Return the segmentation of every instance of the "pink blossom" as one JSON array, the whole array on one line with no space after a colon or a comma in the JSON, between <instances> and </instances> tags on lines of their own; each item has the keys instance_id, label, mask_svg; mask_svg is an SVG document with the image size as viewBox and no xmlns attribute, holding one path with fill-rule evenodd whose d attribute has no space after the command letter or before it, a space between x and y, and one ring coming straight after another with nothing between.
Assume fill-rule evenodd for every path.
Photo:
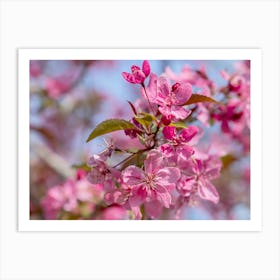
<instances>
[{"instance_id":1,"label":"pink blossom","mask_svg":"<svg viewBox=\"0 0 280 280\"><path fill-rule=\"evenodd\" d=\"M152 73L151 72L149 82L145 89L143 87L142 90L143 96L146 97L145 90L146 90L147 95L149 98L150 102L154 103L156 99L157 95L158 83L158 78L156 74ZM137 102L145 101L148 102L144 99L144 100L142 99Z\"/></svg>"},{"instance_id":2,"label":"pink blossom","mask_svg":"<svg viewBox=\"0 0 280 280\"><path fill-rule=\"evenodd\" d=\"M47 92L50 97L55 99L60 97L62 95L67 92L70 86L71 80L70 81L68 77L61 76L63 77L53 78L47 78L45 82L45 88Z\"/></svg>"},{"instance_id":3,"label":"pink blossom","mask_svg":"<svg viewBox=\"0 0 280 280\"><path fill-rule=\"evenodd\" d=\"M178 191L185 197L189 198L193 195L198 195L201 199L208 200L216 204L218 203L219 199L219 195L214 185L210 181L218 177L219 177L221 168L222 166L221 161L217 158L213 157L209 157L207 160L203 160L197 159L191 161L181 162L181 169L186 170L186 172L182 176L180 180L177 185Z\"/></svg>"},{"instance_id":4,"label":"pink blossom","mask_svg":"<svg viewBox=\"0 0 280 280\"><path fill-rule=\"evenodd\" d=\"M86 179L82 171L77 173L79 179L75 180L69 179L59 185L52 187L48 190L46 195L41 201L41 203L46 219L57 219L61 213L66 212L79 216L81 215L80 203L86 203L90 212L94 212L94 205L102 200L103 194L103 186L90 184Z\"/></svg>"},{"instance_id":5,"label":"pink blossom","mask_svg":"<svg viewBox=\"0 0 280 280\"><path fill-rule=\"evenodd\" d=\"M190 115L191 111L187 110L183 107L187 101L188 101L192 94L192 86L188 83L177 83L170 87L168 83L166 78L162 77L159 77L157 85L158 86L157 91L157 96L154 102L159 105L159 109L160 113L169 119L186 119Z\"/></svg>"},{"instance_id":6,"label":"pink blossom","mask_svg":"<svg viewBox=\"0 0 280 280\"><path fill-rule=\"evenodd\" d=\"M142 65L142 69L141 70L139 66L133 65L131 68L131 73L123 72L122 73L123 78L128 82L134 84L143 84L146 78L149 76L150 72L150 65L148 61L146 60L144 60Z\"/></svg>"},{"instance_id":7,"label":"pink blossom","mask_svg":"<svg viewBox=\"0 0 280 280\"><path fill-rule=\"evenodd\" d=\"M121 220L126 219L128 218L127 211L127 210L120 206L110 206L104 210L102 214L102 218L105 220Z\"/></svg>"},{"instance_id":8,"label":"pink blossom","mask_svg":"<svg viewBox=\"0 0 280 280\"><path fill-rule=\"evenodd\" d=\"M247 123L247 121L244 117L243 104L241 103L243 102L238 99L232 99L225 105L223 105L219 106L218 111L212 114L212 117L216 120L222 121L221 122L221 128L223 132L228 133L239 133L244 127Z\"/></svg>"},{"instance_id":9,"label":"pink blossom","mask_svg":"<svg viewBox=\"0 0 280 280\"><path fill-rule=\"evenodd\" d=\"M195 126L190 126L187 128L182 129L178 135L177 136L176 128L171 126L167 126L163 128L163 133L164 137L170 142L160 146L159 149L167 160L169 165L174 166L176 166L178 161L184 161L189 159L194 153L194 149L190 146L188 144L198 132L199 131L197 127Z\"/></svg>"},{"instance_id":10,"label":"pink blossom","mask_svg":"<svg viewBox=\"0 0 280 280\"><path fill-rule=\"evenodd\" d=\"M109 172L107 165L103 157L99 155L93 155L89 160L87 165L91 167L91 171L88 173L87 177L90 182L94 184L104 183L106 176Z\"/></svg>"},{"instance_id":11,"label":"pink blossom","mask_svg":"<svg viewBox=\"0 0 280 280\"><path fill-rule=\"evenodd\" d=\"M183 128L180 132L178 136L176 133L176 127L172 126L167 126L163 128L163 134L166 139L171 141L173 145L177 145L186 143L190 141L198 132L199 131L198 127L194 126L190 126L187 128Z\"/></svg>"},{"instance_id":12,"label":"pink blossom","mask_svg":"<svg viewBox=\"0 0 280 280\"><path fill-rule=\"evenodd\" d=\"M138 167L134 166L130 166L125 169L122 174L122 178L124 183L132 187L129 202L131 206L137 206L145 202L150 202L154 200L158 200L161 204L167 208L169 208L171 203L171 196L170 192L175 186L180 177L180 169L173 167L164 167L162 154L156 150L151 150L144 162L144 171Z\"/></svg>"},{"instance_id":13,"label":"pink blossom","mask_svg":"<svg viewBox=\"0 0 280 280\"><path fill-rule=\"evenodd\" d=\"M115 188L115 184L120 182L121 172L115 168L111 167L109 167L102 157L99 156L101 155L93 155L90 159L87 165L91 167L90 171L87 175L87 179L93 184L101 184L103 185L105 190L107 191L112 189Z\"/></svg>"}]
</instances>

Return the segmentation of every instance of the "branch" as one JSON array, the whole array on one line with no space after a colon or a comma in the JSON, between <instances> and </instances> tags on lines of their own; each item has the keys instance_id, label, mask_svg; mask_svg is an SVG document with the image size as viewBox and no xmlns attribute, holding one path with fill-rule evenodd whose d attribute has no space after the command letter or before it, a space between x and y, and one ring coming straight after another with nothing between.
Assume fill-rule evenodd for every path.
<instances>
[{"instance_id":1,"label":"branch","mask_svg":"<svg viewBox=\"0 0 280 280\"><path fill-rule=\"evenodd\" d=\"M46 146L42 144L34 143L32 143L31 146L32 150L45 162L54 170L59 174L66 178L74 177L75 175L75 171L71 168L66 160L54 152Z\"/></svg>"}]
</instances>

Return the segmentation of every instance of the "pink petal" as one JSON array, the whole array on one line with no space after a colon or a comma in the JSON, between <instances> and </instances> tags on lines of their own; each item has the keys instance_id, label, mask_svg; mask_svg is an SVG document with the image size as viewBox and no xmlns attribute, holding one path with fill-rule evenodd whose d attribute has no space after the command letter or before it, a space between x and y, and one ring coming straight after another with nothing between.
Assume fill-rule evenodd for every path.
<instances>
[{"instance_id":1,"label":"pink petal","mask_svg":"<svg viewBox=\"0 0 280 280\"><path fill-rule=\"evenodd\" d=\"M158 148L163 154L163 156L168 157L172 155L173 153L174 155L174 148L171 144L167 143L165 144L164 144L158 147L160 148Z\"/></svg>"},{"instance_id":2,"label":"pink petal","mask_svg":"<svg viewBox=\"0 0 280 280\"><path fill-rule=\"evenodd\" d=\"M187 118L191 113L191 111L190 110L186 110L186 109L180 106L171 106L170 110L170 114L176 118L177 119L181 119L183 120Z\"/></svg>"},{"instance_id":3,"label":"pink petal","mask_svg":"<svg viewBox=\"0 0 280 280\"><path fill-rule=\"evenodd\" d=\"M143 179L144 179L144 174L143 170L138 167L134 166L129 166L122 172L122 176L123 182L127 184L128 185L135 186L141 184Z\"/></svg>"},{"instance_id":4,"label":"pink petal","mask_svg":"<svg viewBox=\"0 0 280 280\"><path fill-rule=\"evenodd\" d=\"M172 200L171 194L167 191L167 189L161 186L157 185L156 193L156 197L157 199L164 207L169 208L171 204Z\"/></svg>"},{"instance_id":5,"label":"pink petal","mask_svg":"<svg viewBox=\"0 0 280 280\"><path fill-rule=\"evenodd\" d=\"M177 162L177 155L174 148L175 147L168 143L161 145L158 149L162 152L164 161L168 163L168 166L176 166Z\"/></svg>"},{"instance_id":6,"label":"pink petal","mask_svg":"<svg viewBox=\"0 0 280 280\"><path fill-rule=\"evenodd\" d=\"M188 142L197 134L199 130L198 127L194 126L189 126L188 128L184 128L180 133L180 139L184 142Z\"/></svg>"},{"instance_id":7,"label":"pink petal","mask_svg":"<svg viewBox=\"0 0 280 280\"><path fill-rule=\"evenodd\" d=\"M153 73L151 73L149 82L147 88L146 86L146 91L149 98L151 102L155 102L156 101L157 93L157 76ZM144 91L143 94L145 94Z\"/></svg>"},{"instance_id":8,"label":"pink petal","mask_svg":"<svg viewBox=\"0 0 280 280\"><path fill-rule=\"evenodd\" d=\"M177 188L180 193L184 196L188 196L190 195L192 190L196 183L196 181L194 177L188 177L183 175L179 181L177 185Z\"/></svg>"},{"instance_id":9,"label":"pink petal","mask_svg":"<svg viewBox=\"0 0 280 280\"><path fill-rule=\"evenodd\" d=\"M223 120L221 126L222 131L225 133L229 133L230 132L230 128L227 120Z\"/></svg>"},{"instance_id":10,"label":"pink petal","mask_svg":"<svg viewBox=\"0 0 280 280\"><path fill-rule=\"evenodd\" d=\"M203 199L208 200L216 204L219 202L219 195L215 187L207 180L201 180L198 186L198 195Z\"/></svg>"},{"instance_id":11,"label":"pink petal","mask_svg":"<svg viewBox=\"0 0 280 280\"><path fill-rule=\"evenodd\" d=\"M171 126L167 126L163 128L162 132L164 136L167 140L173 140L175 138L176 134L176 128Z\"/></svg>"},{"instance_id":12,"label":"pink petal","mask_svg":"<svg viewBox=\"0 0 280 280\"><path fill-rule=\"evenodd\" d=\"M140 70L135 71L133 74L132 74L134 78L134 82L138 84L142 84L144 82L145 78L146 78L144 73Z\"/></svg>"},{"instance_id":13,"label":"pink petal","mask_svg":"<svg viewBox=\"0 0 280 280\"><path fill-rule=\"evenodd\" d=\"M112 206L105 209L102 214L104 220L120 220L127 219L127 211L123 208L119 206Z\"/></svg>"},{"instance_id":14,"label":"pink petal","mask_svg":"<svg viewBox=\"0 0 280 280\"><path fill-rule=\"evenodd\" d=\"M146 189L146 188L141 187L137 187L132 190L131 195L129 199L129 203L131 207L133 207L141 205L146 199L148 195Z\"/></svg>"},{"instance_id":15,"label":"pink petal","mask_svg":"<svg viewBox=\"0 0 280 280\"><path fill-rule=\"evenodd\" d=\"M231 77L229 73L227 71L223 70L221 71L220 72L220 73L223 79L226 79L224 80L229 81Z\"/></svg>"},{"instance_id":16,"label":"pink petal","mask_svg":"<svg viewBox=\"0 0 280 280\"><path fill-rule=\"evenodd\" d=\"M148 154L146 160L144 161L145 171L146 173L151 174L156 174L158 170L162 167L163 163L163 156L161 152L157 150L151 150Z\"/></svg>"},{"instance_id":17,"label":"pink petal","mask_svg":"<svg viewBox=\"0 0 280 280\"><path fill-rule=\"evenodd\" d=\"M87 180L93 184L95 184L104 183L105 177L105 175L101 173L98 169L94 168L88 173L87 178Z\"/></svg>"},{"instance_id":18,"label":"pink petal","mask_svg":"<svg viewBox=\"0 0 280 280\"><path fill-rule=\"evenodd\" d=\"M135 65L132 65L131 68L132 73L133 73L138 70L141 70L139 66Z\"/></svg>"},{"instance_id":19,"label":"pink petal","mask_svg":"<svg viewBox=\"0 0 280 280\"><path fill-rule=\"evenodd\" d=\"M144 60L142 66L142 70L146 77L148 77L148 76L150 73L150 65L148 61L146 60Z\"/></svg>"},{"instance_id":20,"label":"pink petal","mask_svg":"<svg viewBox=\"0 0 280 280\"><path fill-rule=\"evenodd\" d=\"M188 83L183 83L175 89L173 93L175 98L175 102L172 104L177 105L183 105L188 101L192 94L192 85Z\"/></svg>"},{"instance_id":21,"label":"pink petal","mask_svg":"<svg viewBox=\"0 0 280 280\"><path fill-rule=\"evenodd\" d=\"M191 147L187 145L181 145L177 148L176 153L177 151L178 161L179 159L185 161L189 159L194 153L194 149Z\"/></svg>"},{"instance_id":22,"label":"pink petal","mask_svg":"<svg viewBox=\"0 0 280 280\"><path fill-rule=\"evenodd\" d=\"M194 173L199 174L205 171L205 161L204 161L200 159L196 159L195 162L195 163L193 167Z\"/></svg>"},{"instance_id":23,"label":"pink petal","mask_svg":"<svg viewBox=\"0 0 280 280\"><path fill-rule=\"evenodd\" d=\"M122 75L123 77L127 82L135 84L136 83L135 80L134 76L131 74L126 72L122 72Z\"/></svg>"},{"instance_id":24,"label":"pink petal","mask_svg":"<svg viewBox=\"0 0 280 280\"><path fill-rule=\"evenodd\" d=\"M170 96L170 88L166 78L161 76L158 79L158 96L160 99L160 100L164 101L166 98Z\"/></svg>"},{"instance_id":25,"label":"pink petal","mask_svg":"<svg viewBox=\"0 0 280 280\"><path fill-rule=\"evenodd\" d=\"M216 178L220 176L221 169L222 167L222 163L220 159L212 159L208 161L207 160L207 165L205 175L207 178L211 180Z\"/></svg>"},{"instance_id":26,"label":"pink petal","mask_svg":"<svg viewBox=\"0 0 280 280\"><path fill-rule=\"evenodd\" d=\"M162 212L162 205L159 201L155 200L154 201L148 202L147 202L144 204L146 213L148 217L155 219L159 218Z\"/></svg>"},{"instance_id":27,"label":"pink petal","mask_svg":"<svg viewBox=\"0 0 280 280\"><path fill-rule=\"evenodd\" d=\"M160 106L159 109L160 113L167 118L172 120L174 117L171 113L171 108L167 106L163 105L164 106Z\"/></svg>"},{"instance_id":28,"label":"pink petal","mask_svg":"<svg viewBox=\"0 0 280 280\"><path fill-rule=\"evenodd\" d=\"M167 187L172 184L176 184L177 182L180 178L181 174L179 169L175 167L166 167L159 170L156 175L156 184L162 186Z\"/></svg>"},{"instance_id":29,"label":"pink petal","mask_svg":"<svg viewBox=\"0 0 280 280\"><path fill-rule=\"evenodd\" d=\"M106 202L109 204L117 203L118 204L122 205L127 202L128 197L128 193L123 192L123 191L118 190L114 190L106 193L104 197Z\"/></svg>"}]
</instances>

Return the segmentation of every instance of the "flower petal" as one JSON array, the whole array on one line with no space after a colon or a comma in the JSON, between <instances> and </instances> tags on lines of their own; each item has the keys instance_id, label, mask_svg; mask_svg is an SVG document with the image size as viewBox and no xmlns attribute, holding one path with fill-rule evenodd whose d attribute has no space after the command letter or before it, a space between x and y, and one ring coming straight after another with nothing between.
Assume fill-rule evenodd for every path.
<instances>
[{"instance_id":1,"label":"flower petal","mask_svg":"<svg viewBox=\"0 0 280 280\"><path fill-rule=\"evenodd\" d=\"M160 113L168 119L172 120L174 117L171 113L171 108L167 106L163 105L159 107L159 109Z\"/></svg>"},{"instance_id":2,"label":"flower petal","mask_svg":"<svg viewBox=\"0 0 280 280\"><path fill-rule=\"evenodd\" d=\"M189 83L184 83L180 84L173 92L174 98L174 105L183 105L188 101L192 94L192 85Z\"/></svg>"},{"instance_id":3,"label":"flower petal","mask_svg":"<svg viewBox=\"0 0 280 280\"><path fill-rule=\"evenodd\" d=\"M149 82L147 88L146 86L146 91L149 98L152 103L156 102L157 92L157 76L153 73L151 73ZM145 94L144 89L143 90L143 94Z\"/></svg>"},{"instance_id":4,"label":"flower petal","mask_svg":"<svg viewBox=\"0 0 280 280\"><path fill-rule=\"evenodd\" d=\"M169 193L167 189L162 186L158 185L157 186L156 193L156 197L157 199L164 207L169 208L171 204L172 200L171 194Z\"/></svg>"},{"instance_id":5,"label":"flower petal","mask_svg":"<svg viewBox=\"0 0 280 280\"><path fill-rule=\"evenodd\" d=\"M194 177L188 177L184 175L183 175L177 184L177 189L181 195L186 196L190 196L192 190L196 183L196 181Z\"/></svg>"},{"instance_id":6,"label":"flower petal","mask_svg":"<svg viewBox=\"0 0 280 280\"><path fill-rule=\"evenodd\" d=\"M168 187L172 184L176 184L179 179L180 179L181 173L179 169L175 167L166 167L159 170L156 175L156 184L161 186Z\"/></svg>"},{"instance_id":7,"label":"flower petal","mask_svg":"<svg viewBox=\"0 0 280 280\"><path fill-rule=\"evenodd\" d=\"M199 130L198 127L194 126L190 126L187 128L182 129L181 133L180 131L180 136L179 136L182 141L184 142L188 142L197 134Z\"/></svg>"},{"instance_id":8,"label":"flower petal","mask_svg":"<svg viewBox=\"0 0 280 280\"><path fill-rule=\"evenodd\" d=\"M154 200L150 202L147 202L144 204L146 213L148 217L155 219L159 218L161 216L162 210L162 205L158 200Z\"/></svg>"},{"instance_id":9,"label":"flower petal","mask_svg":"<svg viewBox=\"0 0 280 280\"><path fill-rule=\"evenodd\" d=\"M136 83L135 80L134 76L131 74L126 72L122 72L122 75L123 77L127 82L135 84Z\"/></svg>"},{"instance_id":10,"label":"flower petal","mask_svg":"<svg viewBox=\"0 0 280 280\"><path fill-rule=\"evenodd\" d=\"M187 161L194 153L194 149L191 147L187 145L181 145L176 149L178 160L179 161Z\"/></svg>"},{"instance_id":11,"label":"flower petal","mask_svg":"<svg viewBox=\"0 0 280 280\"><path fill-rule=\"evenodd\" d=\"M126 185L136 186L141 184L142 183L142 179L144 179L144 174L143 170L138 167L134 166L128 166L122 173L122 178L124 183L128 184Z\"/></svg>"},{"instance_id":12,"label":"flower petal","mask_svg":"<svg viewBox=\"0 0 280 280\"><path fill-rule=\"evenodd\" d=\"M134 82L138 84L142 84L144 82L145 78L146 78L144 73L140 70L137 70L132 74L134 78Z\"/></svg>"},{"instance_id":13,"label":"flower petal","mask_svg":"<svg viewBox=\"0 0 280 280\"><path fill-rule=\"evenodd\" d=\"M158 171L163 165L163 156L161 152L157 150L151 150L148 154L146 159L144 162L145 169L145 173L152 174L156 174Z\"/></svg>"},{"instance_id":14,"label":"flower petal","mask_svg":"<svg viewBox=\"0 0 280 280\"><path fill-rule=\"evenodd\" d=\"M211 180L216 178L220 176L221 169L222 167L222 163L220 159L219 158L211 157L210 158L210 159L206 161L206 169L205 176L208 177L206 178Z\"/></svg>"},{"instance_id":15,"label":"flower petal","mask_svg":"<svg viewBox=\"0 0 280 280\"><path fill-rule=\"evenodd\" d=\"M213 185L207 180L200 180L200 181L198 185L198 195L203 199L208 200L216 204L219 202L219 195L214 185Z\"/></svg>"},{"instance_id":16,"label":"flower petal","mask_svg":"<svg viewBox=\"0 0 280 280\"><path fill-rule=\"evenodd\" d=\"M162 132L164 136L167 140L173 140L175 138L176 134L176 129L175 127L167 126L163 128Z\"/></svg>"},{"instance_id":17,"label":"flower petal","mask_svg":"<svg viewBox=\"0 0 280 280\"><path fill-rule=\"evenodd\" d=\"M164 77L160 76L158 79L158 97L159 101L162 101L160 102L165 103L164 100L168 97L170 96L170 89L167 79Z\"/></svg>"},{"instance_id":18,"label":"flower petal","mask_svg":"<svg viewBox=\"0 0 280 280\"><path fill-rule=\"evenodd\" d=\"M173 106L170 107L170 114L176 118L177 119L182 119L182 120L187 118L191 113L191 111L190 110L186 110L184 107L178 106L173 105Z\"/></svg>"},{"instance_id":19,"label":"flower petal","mask_svg":"<svg viewBox=\"0 0 280 280\"><path fill-rule=\"evenodd\" d=\"M146 77L148 77L148 76L150 73L150 65L148 61L146 60L144 60L142 66L142 70Z\"/></svg>"},{"instance_id":20,"label":"flower petal","mask_svg":"<svg viewBox=\"0 0 280 280\"><path fill-rule=\"evenodd\" d=\"M146 189L147 188L141 187L134 187L131 192L131 196L129 198L129 203L131 207L133 207L141 205L146 199L148 195Z\"/></svg>"}]
</instances>

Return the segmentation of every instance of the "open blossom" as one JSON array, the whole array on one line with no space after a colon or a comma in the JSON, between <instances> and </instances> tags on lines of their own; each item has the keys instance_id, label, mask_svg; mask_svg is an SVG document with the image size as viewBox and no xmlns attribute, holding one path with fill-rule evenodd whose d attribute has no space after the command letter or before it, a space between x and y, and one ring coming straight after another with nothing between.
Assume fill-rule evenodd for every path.
<instances>
[{"instance_id":1,"label":"open blossom","mask_svg":"<svg viewBox=\"0 0 280 280\"><path fill-rule=\"evenodd\" d=\"M190 126L187 128L182 129L178 135L176 129L177 128L170 126L165 126L162 131L164 136L168 141L168 143L166 143L160 146L159 149L164 155L166 159L167 158L169 165L176 166L178 161L184 161L190 158L194 153L194 149L190 146L188 144L198 132L200 130L195 126Z\"/></svg>"},{"instance_id":2,"label":"open blossom","mask_svg":"<svg viewBox=\"0 0 280 280\"><path fill-rule=\"evenodd\" d=\"M89 160L87 165L91 167L91 170L87 177L90 182L94 184L103 183L104 183L107 174L109 173L107 165L105 162L103 157L99 155L93 155Z\"/></svg>"},{"instance_id":3,"label":"open blossom","mask_svg":"<svg viewBox=\"0 0 280 280\"><path fill-rule=\"evenodd\" d=\"M131 195L129 199L129 203L133 206L138 206L145 202L150 202L156 200L160 202L164 207L169 208L171 203L171 196L170 192L174 189L175 185L180 177L180 169L173 167L164 167L163 163L164 163L162 155L159 151L153 150L149 152L146 160L144 162L144 170L136 166L130 166L125 169L122 174L122 178L124 183L131 186Z\"/></svg>"},{"instance_id":4,"label":"open blossom","mask_svg":"<svg viewBox=\"0 0 280 280\"><path fill-rule=\"evenodd\" d=\"M142 70L139 66L133 65L131 67L131 73L123 72L122 73L123 78L128 82L134 84L143 84L146 78L149 76L150 72L150 65L148 61L146 60L144 60L142 66Z\"/></svg>"},{"instance_id":5,"label":"open blossom","mask_svg":"<svg viewBox=\"0 0 280 280\"><path fill-rule=\"evenodd\" d=\"M198 132L199 131L198 127L194 126L190 126L187 128L183 128L177 136L176 131L176 127L172 126L167 126L163 128L163 134L166 139L170 141L175 145L178 145L188 143Z\"/></svg>"},{"instance_id":6,"label":"open blossom","mask_svg":"<svg viewBox=\"0 0 280 280\"><path fill-rule=\"evenodd\" d=\"M88 162L88 166L91 167L91 171L88 173L87 178L92 184L102 184L106 190L113 188L114 188L116 181L117 183L120 179L120 175L121 175L120 171L114 168L108 166L106 162L105 161L104 154L101 153L100 155L94 155L90 158Z\"/></svg>"},{"instance_id":7,"label":"open blossom","mask_svg":"<svg viewBox=\"0 0 280 280\"><path fill-rule=\"evenodd\" d=\"M247 124L247 119L243 118L246 111L243 105L245 104L240 100L238 99L231 99L226 105L222 105L218 108L217 112L213 113L212 116L215 120L221 121L221 128L223 132L228 133L240 133Z\"/></svg>"},{"instance_id":8,"label":"open blossom","mask_svg":"<svg viewBox=\"0 0 280 280\"><path fill-rule=\"evenodd\" d=\"M192 198L192 196L198 195L201 199L208 200L216 204L218 203L219 199L219 195L215 187L210 181L218 177L219 177L222 165L220 160L214 157L210 157L205 160L197 159L180 163L181 169L186 170L186 172L182 174L181 178L177 185L178 191L186 198Z\"/></svg>"},{"instance_id":9,"label":"open blossom","mask_svg":"<svg viewBox=\"0 0 280 280\"><path fill-rule=\"evenodd\" d=\"M176 83L171 87L165 77L159 77L157 84L157 95L155 99L155 103L159 105L159 109L160 113L170 120L175 119L185 119L189 116L191 112L183 107L187 101L188 101L192 94L192 88L191 84L187 83Z\"/></svg>"}]
</instances>

